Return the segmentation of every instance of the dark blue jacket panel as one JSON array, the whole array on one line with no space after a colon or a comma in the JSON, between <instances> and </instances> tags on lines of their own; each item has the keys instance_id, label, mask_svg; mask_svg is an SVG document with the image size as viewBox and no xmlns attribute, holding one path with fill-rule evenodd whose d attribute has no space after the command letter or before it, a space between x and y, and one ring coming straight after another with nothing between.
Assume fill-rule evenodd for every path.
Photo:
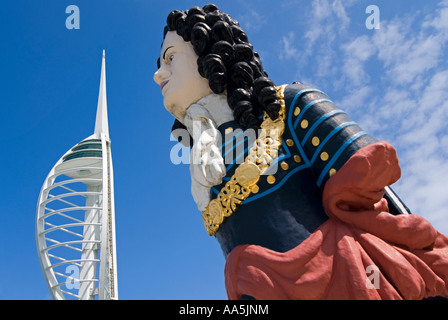
<instances>
[{"instance_id":1,"label":"dark blue jacket panel","mask_svg":"<svg viewBox=\"0 0 448 320\"><path fill-rule=\"evenodd\" d=\"M293 84L285 88L285 131L282 137L282 144L277 157L266 174L261 176L258 183L259 191L250 195L237 209L232 216L226 218L215 235L226 256L235 246L242 244L256 244L280 252L288 251L302 242L324 222L328 219L322 207L322 189L329 177L337 171L359 149L375 141L341 110L335 106L325 94L315 88L301 84ZM243 162L255 139L253 135L244 133L237 123L233 121L224 124L219 127L223 140L221 151L226 163L227 173L222 184L211 188L211 199L215 198L221 189L234 173L237 166Z\"/></svg>"}]
</instances>

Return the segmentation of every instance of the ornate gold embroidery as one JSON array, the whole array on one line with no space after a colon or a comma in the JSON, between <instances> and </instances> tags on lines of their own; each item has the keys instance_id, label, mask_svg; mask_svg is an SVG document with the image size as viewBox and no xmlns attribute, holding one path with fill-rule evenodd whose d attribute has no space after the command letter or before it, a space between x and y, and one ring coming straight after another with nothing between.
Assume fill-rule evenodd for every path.
<instances>
[{"instance_id":1,"label":"ornate gold embroidery","mask_svg":"<svg viewBox=\"0 0 448 320\"><path fill-rule=\"evenodd\" d=\"M234 213L238 205L242 203L250 194L258 192L259 188L257 184L260 177L269 167L272 162L277 156L277 152L282 143L281 138L285 128L284 120L285 114L284 89L286 85L276 87L278 97L281 105L279 116L276 120L272 120L265 112L261 126L261 130L259 136L249 151L248 155L243 163L239 165L232 177L221 190L217 197L211 201L203 212L202 217L205 228L210 236L215 234L225 219Z\"/></svg>"}]
</instances>

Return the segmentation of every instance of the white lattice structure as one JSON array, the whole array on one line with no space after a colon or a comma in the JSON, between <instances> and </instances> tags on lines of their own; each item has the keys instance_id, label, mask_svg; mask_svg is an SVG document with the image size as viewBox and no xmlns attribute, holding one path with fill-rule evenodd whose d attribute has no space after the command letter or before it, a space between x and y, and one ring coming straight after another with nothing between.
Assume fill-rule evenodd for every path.
<instances>
[{"instance_id":1,"label":"white lattice structure","mask_svg":"<svg viewBox=\"0 0 448 320\"><path fill-rule=\"evenodd\" d=\"M94 134L77 144L63 155L51 170L44 183L38 199L36 222L36 239L39 257L45 278L53 299L118 299L115 235L115 223L113 177L113 172L107 114L105 55L103 50L99 96Z\"/></svg>"}]
</instances>

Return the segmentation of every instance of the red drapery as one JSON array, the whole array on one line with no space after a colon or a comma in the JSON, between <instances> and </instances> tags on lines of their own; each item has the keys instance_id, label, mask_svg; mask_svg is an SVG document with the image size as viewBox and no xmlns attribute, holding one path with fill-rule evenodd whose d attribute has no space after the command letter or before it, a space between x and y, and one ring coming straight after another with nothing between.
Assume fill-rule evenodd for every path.
<instances>
[{"instance_id":1,"label":"red drapery","mask_svg":"<svg viewBox=\"0 0 448 320\"><path fill-rule=\"evenodd\" d=\"M329 179L325 186L323 194L323 204L329 219L303 242L288 252L280 253L255 245L242 245L235 248L228 256L225 269L225 280L228 299L239 299L243 293L258 299L420 299L433 296L448 296L448 238L436 231L427 220L416 214L393 215L388 212L387 201L383 198L385 186L391 185L399 179L401 173L395 149L386 142L379 142L363 148L353 155L341 169Z\"/></svg>"}]
</instances>

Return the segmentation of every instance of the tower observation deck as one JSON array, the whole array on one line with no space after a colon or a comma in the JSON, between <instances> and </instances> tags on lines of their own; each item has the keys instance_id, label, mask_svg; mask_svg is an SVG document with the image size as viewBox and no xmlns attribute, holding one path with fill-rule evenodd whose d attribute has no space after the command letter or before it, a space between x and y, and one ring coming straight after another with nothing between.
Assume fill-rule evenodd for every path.
<instances>
[{"instance_id":1,"label":"tower observation deck","mask_svg":"<svg viewBox=\"0 0 448 320\"><path fill-rule=\"evenodd\" d=\"M113 171L107 113L105 55L103 51L99 94L94 134L83 140L68 150L54 165L44 182L38 199L36 221L36 241L38 254L45 279L53 299L57 300L70 299L89 300L98 299L103 300L118 299L116 251Z\"/></svg>"}]
</instances>

